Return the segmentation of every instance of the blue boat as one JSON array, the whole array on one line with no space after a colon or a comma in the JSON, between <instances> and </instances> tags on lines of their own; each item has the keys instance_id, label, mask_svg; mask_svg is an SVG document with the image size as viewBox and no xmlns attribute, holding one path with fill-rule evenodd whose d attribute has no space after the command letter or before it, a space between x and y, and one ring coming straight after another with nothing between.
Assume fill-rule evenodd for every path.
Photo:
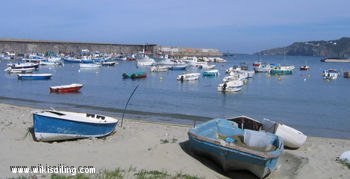
<instances>
[{"instance_id":1,"label":"blue boat","mask_svg":"<svg viewBox=\"0 0 350 179\"><path fill-rule=\"evenodd\" d=\"M80 63L83 61L81 59L77 59L72 57L65 57L67 58L63 58L64 63Z\"/></svg>"},{"instance_id":2,"label":"blue boat","mask_svg":"<svg viewBox=\"0 0 350 179\"><path fill-rule=\"evenodd\" d=\"M225 171L232 170L245 170L249 171L258 177L263 178L269 175L276 168L279 158L282 153L284 145L283 140L274 134L262 131L257 131L239 128L237 123L224 119L214 119L196 126L188 131L190 148L192 152L210 157L219 164L220 164Z\"/></svg>"},{"instance_id":3,"label":"blue boat","mask_svg":"<svg viewBox=\"0 0 350 179\"><path fill-rule=\"evenodd\" d=\"M203 76L218 76L219 75L219 71L216 69L214 69L212 70L205 71L201 74L203 74Z\"/></svg>"},{"instance_id":4,"label":"blue boat","mask_svg":"<svg viewBox=\"0 0 350 179\"><path fill-rule=\"evenodd\" d=\"M115 131L118 121L117 119L105 116L95 114L81 113L70 112L51 110L46 110L42 111L33 113L34 133L36 140L41 141L55 141L75 139L83 138L98 137L103 137L110 134Z\"/></svg>"},{"instance_id":5,"label":"blue boat","mask_svg":"<svg viewBox=\"0 0 350 179\"><path fill-rule=\"evenodd\" d=\"M130 74L127 73L123 73L122 75L123 79L132 78L130 79L145 78L147 77L147 74L145 72L139 71L141 72L128 73Z\"/></svg>"},{"instance_id":6,"label":"blue boat","mask_svg":"<svg viewBox=\"0 0 350 179\"><path fill-rule=\"evenodd\" d=\"M47 80L51 79L52 75L53 74L18 74L18 79L21 80Z\"/></svg>"}]
</instances>

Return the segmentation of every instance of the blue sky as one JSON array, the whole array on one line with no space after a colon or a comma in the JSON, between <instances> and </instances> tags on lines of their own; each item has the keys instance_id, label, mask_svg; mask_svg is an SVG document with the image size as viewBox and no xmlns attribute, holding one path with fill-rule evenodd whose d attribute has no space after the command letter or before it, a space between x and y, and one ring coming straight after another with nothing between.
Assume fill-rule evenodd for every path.
<instances>
[{"instance_id":1,"label":"blue sky","mask_svg":"<svg viewBox=\"0 0 350 179\"><path fill-rule=\"evenodd\" d=\"M207 48L218 48L224 52L229 51L239 53L251 53L270 48L285 46L297 41L322 40L331 40L350 35L350 0L215 0L86 0L3 0L0 12L0 38L13 38L43 40L51 40L122 43L135 44L154 43L162 45Z\"/></svg>"}]
</instances>

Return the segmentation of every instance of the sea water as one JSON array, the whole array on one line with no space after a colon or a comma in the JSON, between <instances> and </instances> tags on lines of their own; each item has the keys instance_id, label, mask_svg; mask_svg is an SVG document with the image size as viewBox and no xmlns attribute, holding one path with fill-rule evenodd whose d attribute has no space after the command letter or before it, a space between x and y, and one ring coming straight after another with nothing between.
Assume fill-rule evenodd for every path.
<instances>
[{"instance_id":1,"label":"sea water","mask_svg":"<svg viewBox=\"0 0 350 179\"><path fill-rule=\"evenodd\" d=\"M272 56L236 55L232 57L226 57L227 63L213 63L220 72L218 77L202 77L197 81L181 82L176 80L176 76L186 71L150 72L149 67L137 67L135 62L129 61L123 61L114 67L103 67L96 69L80 69L79 64L67 64L55 67L42 66L34 73L53 73L52 80L18 80L16 75L3 72L0 76L0 98L2 102L39 108L47 108L52 107L57 109L81 112L93 112L120 117L123 111L130 94L136 86L139 86L127 107L125 117L130 118L148 120L191 124L195 121L199 122L214 118L222 118L240 115L246 115L259 120L266 118L292 126L308 135L343 138L350 138L350 79L346 79L341 76L337 79L330 81L324 80L321 74L323 70L333 68L341 72L350 69L350 63L327 63L321 62L319 57ZM245 63L253 70L252 63L260 59L264 62L285 65L296 65L292 75L272 76L265 73L258 73L244 86L240 92L232 93L222 93L217 91L217 87L225 75L225 70L234 65ZM49 86L61 85L81 82L84 86L79 93L67 94L49 93ZM127 79L122 79L122 74L145 70L148 78L135 80ZM188 67L187 72L202 72L206 70ZM308 65L312 68L307 71L300 71L298 66ZM1 69L5 69L8 61L1 61Z\"/></svg>"}]
</instances>

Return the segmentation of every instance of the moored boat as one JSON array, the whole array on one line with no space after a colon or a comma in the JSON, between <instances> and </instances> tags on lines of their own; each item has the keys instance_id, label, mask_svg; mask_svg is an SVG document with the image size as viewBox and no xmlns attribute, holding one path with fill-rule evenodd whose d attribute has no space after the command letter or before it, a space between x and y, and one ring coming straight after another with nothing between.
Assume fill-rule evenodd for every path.
<instances>
[{"instance_id":1,"label":"moored boat","mask_svg":"<svg viewBox=\"0 0 350 179\"><path fill-rule=\"evenodd\" d=\"M131 79L146 78L147 76L147 74L146 73L141 71L142 72L137 72L131 73L127 74L129 73L123 73L122 76L124 79L131 78Z\"/></svg>"},{"instance_id":2,"label":"moored boat","mask_svg":"<svg viewBox=\"0 0 350 179\"><path fill-rule=\"evenodd\" d=\"M161 65L155 65L157 66L152 66L150 69L151 72L167 72L169 70L169 66Z\"/></svg>"},{"instance_id":3,"label":"moored boat","mask_svg":"<svg viewBox=\"0 0 350 179\"><path fill-rule=\"evenodd\" d=\"M62 111L50 110L46 110L42 111L33 113L33 121L34 135L36 140L41 141L55 141L75 139L83 138L98 137L103 137L110 134L115 131L118 121L117 119L110 117L99 115L97 114L79 113Z\"/></svg>"},{"instance_id":4,"label":"moored boat","mask_svg":"<svg viewBox=\"0 0 350 179\"><path fill-rule=\"evenodd\" d=\"M200 76L200 73L187 73L179 75L177 77L178 82L179 81L189 81L198 80Z\"/></svg>"},{"instance_id":5,"label":"moored boat","mask_svg":"<svg viewBox=\"0 0 350 179\"><path fill-rule=\"evenodd\" d=\"M216 69L214 69L212 70L205 71L201 74L203 74L203 76L218 76L219 75L219 71Z\"/></svg>"},{"instance_id":6,"label":"moored boat","mask_svg":"<svg viewBox=\"0 0 350 179\"><path fill-rule=\"evenodd\" d=\"M287 147L296 149L302 146L306 142L307 136L300 131L297 130L289 126L267 119L263 119L261 122L252 118L245 116L237 116L239 117L235 117L228 119L228 120L236 122L240 128L245 129L255 130L257 131L264 130L264 131L272 133L280 137L284 140L284 145Z\"/></svg>"},{"instance_id":7,"label":"moored boat","mask_svg":"<svg viewBox=\"0 0 350 179\"><path fill-rule=\"evenodd\" d=\"M34 68L14 68L14 69L10 67L7 68L3 71L7 71L9 73L31 73L36 69Z\"/></svg>"},{"instance_id":8,"label":"moored boat","mask_svg":"<svg viewBox=\"0 0 350 179\"><path fill-rule=\"evenodd\" d=\"M327 69L329 70L324 70L322 76L323 74L324 79L330 80L334 80L338 78L339 74L339 72L337 70L333 69Z\"/></svg>"},{"instance_id":9,"label":"moored boat","mask_svg":"<svg viewBox=\"0 0 350 179\"><path fill-rule=\"evenodd\" d=\"M53 74L19 74L17 75L19 80L47 80L51 79L52 75Z\"/></svg>"},{"instance_id":10,"label":"moored boat","mask_svg":"<svg viewBox=\"0 0 350 179\"><path fill-rule=\"evenodd\" d=\"M103 66L116 66L114 65L119 64L115 61L102 61L101 64Z\"/></svg>"},{"instance_id":11,"label":"moored boat","mask_svg":"<svg viewBox=\"0 0 350 179\"><path fill-rule=\"evenodd\" d=\"M101 66L101 64L99 63L80 63L79 66L80 64L80 68L100 68Z\"/></svg>"},{"instance_id":12,"label":"moored boat","mask_svg":"<svg viewBox=\"0 0 350 179\"><path fill-rule=\"evenodd\" d=\"M344 78L350 78L350 71L348 71L346 72L343 73Z\"/></svg>"},{"instance_id":13,"label":"moored boat","mask_svg":"<svg viewBox=\"0 0 350 179\"><path fill-rule=\"evenodd\" d=\"M245 83L241 80L240 80L236 79L238 80L233 80L222 83L218 85L217 90L221 92L237 92L241 90L244 84Z\"/></svg>"},{"instance_id":14,"label":"moored boat","mask_svg":"<svg viewBox=\"0 0 350 179\"><path fill-rule=\"evenodd\" d=\"M186 70L187 64L182 64L178 65L173 65L168 68L171 70Z\"/></svg>"},{"instance_id":15,"label":"moored boat","mask_svg":"<svg viewBox=\"0 0 350 179\"><path fill-rule=\"evenodd\" d=\"M275 75L287 75L292 74L295 67L293 66L277 66L273 67L270 71L270 74Z\"/></svg>"},{"instance_id":16,"label":"moored boat","mask_svg":"<svg viewBox=\"0 0 350 179\"><path fill-rule=\"evenodd\" d=\"M33 68L37 69L39 67L39 63L36 63L26 62L24 63L11 63L7 64L7 66L13 68L11 69L16 69L29 68Z\"/></svg>"},{"instance_id":17,"label":"moored boat","mask_svg":"<svg viewBox=\"0 0 350 179\"><path fill-rule=\"evenodd\" d=\"M66 85L54 86L50 87L50 92L58 93L62 93L77 92L83 87L83 84L69 84L71 85Z\"/></svg>"},{"instance_id":18,"label":"moored boat","mask_svg":"<svg viewBox=\"0 0 350 179\"><path fill-rule=\"evenodd\" d=\"M310 68L310 66L306 65L302 65L304 66L300 66L300 70L305 71L309 70Z\"/></svg>"},{"instance_id":19,"label":"moored boat","mask_svg":"<svg viewBox=\"0 0 350 179\"><path fill-rule=\"evenodd\" d=\"M208 156L221 166L224 171L233 170L245 170L249 171L258 177L263 178L267 176L276 169L279 158L283 151L283 140L274 134L261 131L256 131L245 129L240 129L235 122L224 119L214 119L196 126L188 131L189 138L189 143L191 152L202 155Z\"/></svg>"}]
</instances>

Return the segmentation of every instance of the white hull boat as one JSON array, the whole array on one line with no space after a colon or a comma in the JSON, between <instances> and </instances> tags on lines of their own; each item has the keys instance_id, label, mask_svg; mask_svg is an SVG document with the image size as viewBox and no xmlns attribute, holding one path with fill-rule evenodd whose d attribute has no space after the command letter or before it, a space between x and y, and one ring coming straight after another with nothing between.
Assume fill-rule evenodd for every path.
<instances>
[{"instance_id":1,"label":"white hull boat","mask_svg":"<svg viewBox=\"0 0 350 179\"><path fill-rule=\"evenodd\" d=\"M243 85L244 85L243 81L241 80L232 80L234 81L230 81L222 83L218 85L217 90L221 92L237 92L241 90Z\"/></svg>"},{"instance_id":2,"label":"white hull boat","mask_svg":"<svg viewBox=\"0 0 350 179\"><path fill-rule=\"evenodd\" d=\"M229 120L233 121L239 124L240 129L241 128L259 131L262 130L272 133L280 137L284 140L284 145L290 148L294 148L295 149L300 147L306 142L307 136L305 135L301 132L289 126L267 119L265 119L261 122L246 116L239 116L229 119Z\"/></svg>"},{"instance_id":3,"label":"white hull boat","mask_svg":"<svg viewBox=\"0 0 350 179\"><path fill-rule=\"evenodd\" d=\"M200 73L188 73L186 74L182 74L177 76L177 80L182 81L189 81L198 80L200 76Z\"/></svg>"}]
</instances>

